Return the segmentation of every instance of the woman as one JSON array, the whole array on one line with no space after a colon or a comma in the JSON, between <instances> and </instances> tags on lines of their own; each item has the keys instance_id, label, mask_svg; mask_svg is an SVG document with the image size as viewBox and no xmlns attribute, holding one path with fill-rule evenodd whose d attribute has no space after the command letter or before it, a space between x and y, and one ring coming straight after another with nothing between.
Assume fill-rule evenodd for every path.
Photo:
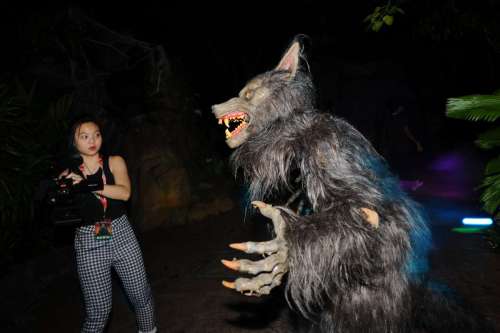
<instances>
[{"instance_id":1,"label":"woman","mask_svg":"<svg viewBox=\"0 0 500 333\"><path fill-rule=\"evenodd\" d=\"M71 129L70 136L71 144L75 151L81 158L81 163L76 170L66 170L59 176L71 179L78 194L81 213L84 223L76 229L74 242L79 279L84 297L86 314L82 332L103 332L112 306L112 287L111 268L114 268L122 282L128 297L135 309L139 332L155 333L154 306L150 287L147 279L140 248L126 215L125 202L130 198L131 188L125 160L119 156L101 156L102 137L99 125L93 118L85 117L75 122Z\"/></svg>"}]
</instances>

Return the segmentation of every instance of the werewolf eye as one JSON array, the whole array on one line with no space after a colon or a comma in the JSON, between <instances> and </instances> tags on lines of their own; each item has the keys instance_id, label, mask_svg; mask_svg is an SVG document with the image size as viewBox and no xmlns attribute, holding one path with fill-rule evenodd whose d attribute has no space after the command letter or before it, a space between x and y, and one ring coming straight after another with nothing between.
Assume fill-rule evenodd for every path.
<instances>
[{"instance_id":1,"label":"werewolf eye","mask_svg":"<svg viewBox=\"0 0 500 333\"><path fill-rule=\"evenodd\" d=\"M244 95L244 97L246 100L250 100L254 95L254 90L247 90Z\"/></svg>"}]
</instances>

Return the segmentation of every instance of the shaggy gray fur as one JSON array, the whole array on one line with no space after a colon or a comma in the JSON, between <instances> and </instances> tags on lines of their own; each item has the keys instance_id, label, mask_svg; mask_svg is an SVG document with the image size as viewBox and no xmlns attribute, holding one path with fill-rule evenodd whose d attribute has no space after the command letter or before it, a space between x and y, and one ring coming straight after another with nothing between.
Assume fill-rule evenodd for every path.
<instances>
[{"instance_id":1,"label":"shaggy gray fur","mask_svg":"<svg viewBox=\"0 0 500 333\"><path fill-rule=\"evenodd\" d=\"M398 180L390 171L384 160L363 136L345 121L330 114L322 113L315 109L314 90L310 76L299 69L291 80L285 71L275 70L259 75L263 86L272 92L250 115L249 138L234 151L231 159L235 170L242 169L249 186L252 200L263 200L294 191L293 174L299 172L301 187L314 212L310 215L302 217L286 207L280 207L286 226L285 236L289 250L289 271L286 291L288 303L312 323L311 332L415 332L414 290L426 268L426 255L431 239L421 208L401 190ZM379 227L375 228L365 220L360 208L368 208L377 212L380 219ZM472 331L472 326L458 324L452 327Z\"/></svg>"}]
</instances>

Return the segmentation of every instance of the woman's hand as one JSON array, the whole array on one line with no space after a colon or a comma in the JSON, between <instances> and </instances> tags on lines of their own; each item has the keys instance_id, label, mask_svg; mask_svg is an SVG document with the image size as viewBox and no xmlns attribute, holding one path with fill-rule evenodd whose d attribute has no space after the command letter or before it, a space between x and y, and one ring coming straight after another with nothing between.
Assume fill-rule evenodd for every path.
<instances>
[{"instance_id":1,"label":"woman's hand","mask_svg":"<svg viewBox=\"0 0 500 333\"><path fill-rule=\"evenodd\" d=\"M79 183L84 179L81 176L73 172L71 172L67 169L66 169L59 175L58 179L64 178L68 179L72 179L72 184L74 185Z\"/></svg>"},{"instance_id":2,"label":"woman's hand","mask_svg":"<svg viewBox=\"0 0 500 333\"><path fill-rule=\"evenodd\" d=\"M60 173L57 179L61 179L63 177L67 176L69 173L69 169L65 169L64 171Z\"/></svg>"}]
</instances>

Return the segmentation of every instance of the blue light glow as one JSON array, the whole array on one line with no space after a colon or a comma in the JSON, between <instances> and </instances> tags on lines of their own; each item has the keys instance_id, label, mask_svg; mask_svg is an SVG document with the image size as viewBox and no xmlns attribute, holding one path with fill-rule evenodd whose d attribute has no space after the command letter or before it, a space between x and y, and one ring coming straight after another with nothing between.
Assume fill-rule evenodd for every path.
<instances>
[{"instance_id":1,"label":"blue light glow","mask_svg":"<svg viewBox=\"0 0 500 333\"><path fill-rule=\"evenodd\" d=\"M493 220L490 218L478 218L474 217L476 218L463 218L462 221L463 225L488 226L493 224Z\"/></svg>"}]
</instances>

